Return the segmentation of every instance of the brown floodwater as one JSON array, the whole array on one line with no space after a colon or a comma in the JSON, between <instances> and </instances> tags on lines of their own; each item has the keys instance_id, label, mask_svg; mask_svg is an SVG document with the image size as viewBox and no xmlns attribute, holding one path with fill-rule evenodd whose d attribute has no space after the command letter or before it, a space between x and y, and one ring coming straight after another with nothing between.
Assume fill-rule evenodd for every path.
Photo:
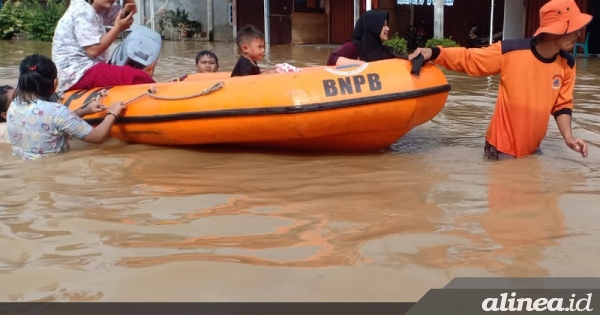
<instances>
[{"instance_id":1,"label":"brown floodwater","mask_svg":"<svg viewBox=\"0 0 600 315\"><path fill-rule=\"evenodd\" d=\"M73 152L23 164L11 156L10 144L0 146L0 301L416 301L432 288L440 288L457 276L600 276L595 262L600 253L600 217L597 213L600 202L600 94L600 60L578 59L573 132L588 141L590 154L586 159L567 149L553 121L542 145L543 155L502 162L485 162L481 156L486 129L492 113L499 78L473 78L446 71L453 90L440 115L409 133L385 152L368 154L312 154L167 148L123 143L113 139L100 146L73 142ZM160 81L192 72L196 52L210 48L219 55L222 70L232 70L237 54L232 43L166 42L155 75ZM16 83L18 61L30 53L50 54L50 44L24 41L0 42L0 83ZM262 66L285 61L300 67L323 64L334 46L273 46Z\"/></svg>"}]
</instances>

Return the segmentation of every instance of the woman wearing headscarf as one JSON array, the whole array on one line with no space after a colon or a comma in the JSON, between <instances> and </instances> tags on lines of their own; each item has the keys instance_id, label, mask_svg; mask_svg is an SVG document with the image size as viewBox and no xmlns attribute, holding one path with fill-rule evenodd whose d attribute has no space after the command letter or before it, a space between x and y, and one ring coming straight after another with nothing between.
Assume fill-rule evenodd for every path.
<instances>
[{"instance_id":1,"label":"woman wearing headscarf","mask_svg":"<svg viewBox=\"0 0 600 315\"><path fill-rule=\"evenodd\" d=\"M387 11L371 10L366 12L357 22L351 39L330 55L326 65L362 64L368 62L386 59L390 59L395 57L392 48L384 45L383 42L389 39L388 34L389 30L388 23L389 14Z\"/></svg>"}]
</instances>

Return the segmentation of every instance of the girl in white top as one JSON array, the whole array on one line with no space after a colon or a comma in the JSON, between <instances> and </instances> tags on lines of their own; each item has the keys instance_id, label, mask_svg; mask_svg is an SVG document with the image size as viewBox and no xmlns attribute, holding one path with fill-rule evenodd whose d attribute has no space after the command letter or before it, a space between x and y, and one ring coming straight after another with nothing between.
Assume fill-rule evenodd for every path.
<instances>
[{"instance_id":1,"label":"girl in white top","mask_svg":"<svg viewBox=\"0 0 600 315\"><path fill-rule=\"evenodd\" d=\"M67 135L90 143L101 143L108 137L111 127L125 105L121 102L115 103L110 106L104 119L96 128L90 125L62 104L53 102L49 99L55 94L58 83L56 65L47 57L35 54L26 57L20 64L18 84L13 94L13 99L5 115L9 138L12 145L13 154L27 160L37 159L52 154L67 152L70 148ZM105 110L103 106L95 104L93 112Z\"/></svg>"},{"instance_id":2,"label":"girl in white top","mask_svg":"<svg viewBox=\"0 0 600 315\"><path fill-rule=\"evenodd\" d=\"M129 29L133 22L133 16L136 12L134 0L125 0L125 8L132 10L127 12L113 0L71 0L70 4L64 15L59 20L55 30L52 45L52 59L58 68L58 92L63 93L70 90L89 89L97 87L155 83L154 79L141 69L134 68L130 66L118 66L108 64L109 58L108 49L122 31ZM114 27L108 32L104 29L108 26Z\"/></svg>"}]
</instances>

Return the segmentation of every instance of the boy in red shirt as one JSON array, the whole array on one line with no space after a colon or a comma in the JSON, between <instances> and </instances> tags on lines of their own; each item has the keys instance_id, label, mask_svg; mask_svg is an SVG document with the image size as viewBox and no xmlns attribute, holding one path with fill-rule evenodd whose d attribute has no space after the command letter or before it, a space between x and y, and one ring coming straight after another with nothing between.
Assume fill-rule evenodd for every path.
<instances>
[{"instance_id":1,"label":"boy in red shirt","mask_svg":"<svg viewBox=\"0 0 600 315\"><path fill-rule=\"evenodd\" d=\"M567 146L586 157L588 152L586 143L581 139L573 137L571 129L571 117L573 106L573 91L576 71L574 58L567 52L572 51L582 28L591 22L592 16L581 13L574 0L551 0L540 9L540 25L533 38L501 41L484 48L419 48L409 56L409 61L421 54L424 58L450 70L462 72L472 76L485 76L500 74L500 81L497 103L487 132L484 152L487 158L495 160L518 158L539 152L539 147L547 131L549 114L553 115Z\"/></svg>"}]
</instances>

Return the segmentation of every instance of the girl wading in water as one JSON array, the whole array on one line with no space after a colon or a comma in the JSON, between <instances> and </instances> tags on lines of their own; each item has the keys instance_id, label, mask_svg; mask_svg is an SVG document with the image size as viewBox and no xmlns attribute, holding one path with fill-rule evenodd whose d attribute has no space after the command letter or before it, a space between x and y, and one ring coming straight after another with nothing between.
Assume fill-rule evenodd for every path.
<instances>
[{"instance_id":1,"label":"girl wading in water","mask_svg":"<svg viewBox=\"0 0 600 315\"><path fill-rule=\"evenodd\" d=\"M67 152L70 148L67 138L69 136L91 143L101 143L107 138L111 127L125 105L121 102L115 103L110 106L104 119L98 126L94 128L62 104L49 101L50 97L54 94L58 83L56 65L48 58L41 55L30 55L21 62L19 69L20 73L17 86L14 92L14 98L6 113L6 127L10 142L12 144L13 154L27 160L37 159L52 154ZM97 101L88 105L82 115L94 113L105 110L104 106Z\"/></svg>"}]
</instances>

